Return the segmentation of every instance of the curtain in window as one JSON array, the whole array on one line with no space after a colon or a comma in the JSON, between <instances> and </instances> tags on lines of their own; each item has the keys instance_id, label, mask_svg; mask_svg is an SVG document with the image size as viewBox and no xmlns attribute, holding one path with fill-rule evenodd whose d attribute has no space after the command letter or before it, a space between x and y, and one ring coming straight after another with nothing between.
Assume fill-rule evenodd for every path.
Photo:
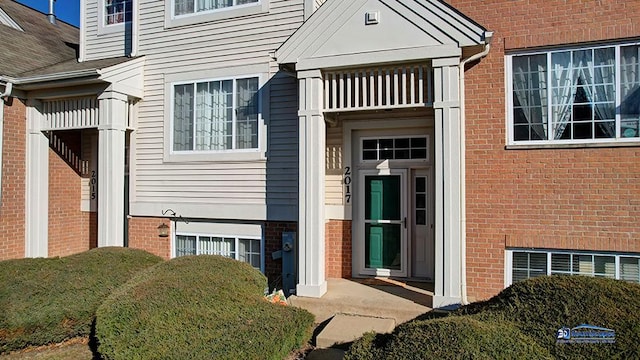
<instances>
[{"instance_id":1,"label":"curtain in window","mask_svg":"<svg viewBox=\"0 0 640 360\"><path fill-rule=\"evenodd\" d=\"M189 14L194 13L194 0L174 0L174 14L177 15Z\"/></svg>"},{"instance_id":2,"label":"curtain in window","mask_svg":"<svg viewBox=\"0 0 640 360\"><path fill-rule=\"evenodd\" d=\"M572 107L574 96L573 79L571 71L571 52L552 53L552 85L551 83L552 93L551 97L552 105L552 119L554 134L554 139L561 139L567 126L571 119Z\"/></svg>"},{"instance_id":3,"label":"curtain in window","mask_svg":"<svg viewBox=\"0 0 640 360\"><path fill-rule=\"evenodd\" d=\"M620 108L621 120L621 137L640 137L640 46L628 46L621 48L620 73L621 80L620 81L621 103Z\"/></svg>"},{"instance_id":4,"label":"curtain in window","mask_svg":"<svg viewBox=\"0 0 640 360\"><path fill-rule=\"evenodd\" d=\"M236 87L237 95L237 114L236 145L237 149L250 149L258 147L258 78L249 78L245 79L238 79Z\"/></svg>"},{"instance_id":5,"label":"curtain in window","mask_svg":"<svg viewBox=\"0 0 640 360\"><path fill-rule=\"evenodd\" d=\"M594 50L591 56L591 50L577 53L585 53L589 56L579 56L579 62L580 75L584 80L585 85L584 89L593 107L594 113L594 118L598 121L597 125L604 134L597 137L614 138L616 134L615 123L615 52L614 48L603 48Z\"/></svg>"},{"instance_id":6,"label":"curtain in window","mask_svg":"<svg viewBox=\"0 0 640 360\"><path fill-rule=\"evenodd\" d=\"M178 151L193 150L193 110L194 88L192 84L188 84L184 85L176 85L174 88L174 118L173 149Z\"/></svg>"},{"instance_id":7,"label":"curtain in window","mask_svg":"<svg viewBox=\"0 0 640 360\"><path fill-rule=\"evenodd\" d=\"M196 119L196 150L222 150L231 148L230 136L232 131L232 80L218 81L197 84Z\"/></svg>"},{"instance_id":8,"label":"curtain in window","mask_svg":"<svg viewBox=\"0 0 640 360\"><path fill-rule=\"evenodd\" d=\"M547 140L547 88L546 84L547 72L546 55L529 56L514 57L513 64L513 88L515 105L514 106L515 129L516 133L520 133L520 128L526 127L527 135L515 135L518 140Z\"/></svg>"}]
</instances>

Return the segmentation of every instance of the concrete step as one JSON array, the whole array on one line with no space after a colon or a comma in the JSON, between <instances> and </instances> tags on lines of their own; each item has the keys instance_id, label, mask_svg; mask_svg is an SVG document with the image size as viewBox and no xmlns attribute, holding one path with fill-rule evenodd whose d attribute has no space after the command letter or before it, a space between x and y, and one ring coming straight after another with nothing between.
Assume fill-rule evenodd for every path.
<instances>
[{"instance_id":1,"label":"concrete step","mask_svg":"<svg viewBox=\"0 0 640 360\"><path fill-rule=\"evenodd\" d=\"M338 344L342 344L351 342L361 337L364 333L372 331L379 333L390 333L395 327L396 321L393 319L344 314L336 314L330 321L322 331L318 335L316 339L316 348L328 348Z\"/></svg>"}]
</instances>

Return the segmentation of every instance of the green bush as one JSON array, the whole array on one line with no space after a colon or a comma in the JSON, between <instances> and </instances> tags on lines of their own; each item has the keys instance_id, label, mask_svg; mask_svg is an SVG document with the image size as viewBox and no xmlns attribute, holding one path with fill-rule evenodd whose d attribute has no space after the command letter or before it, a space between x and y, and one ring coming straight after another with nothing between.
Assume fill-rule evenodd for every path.
<instances>
[{"instance_id":1,"label":"green bush","mask_svg":"<svg viewBox=\"0 0 640 360\"><path fill-rule=\"evenodd\" d=\"M388 360L421 359L550 359L551 357L547 351L509 324L497 323L486 323L467 317L449 317L434 320L414 321L401 325L390 335L376 335L369 333L354 343L345 356L344 360L373 360L384 359Z\"/></svg>"},{"instance_id":2,"label":"green bush","mask_svg":"<svg viewBox=\"0 0 640 360\"><path fill-rule=\"evenodd\" d=\"M475 318L484 321L510 321L524 333L532 337L555 357L563 359L606 358L640 358L640 285L610 279L575 276L553 276L541 277L517 283L503 291L498 295L484 302L469 305L458 310L454 315L471 315ZM556 331L563 327L572 328L582 324L588 324L616 330L616 344L556 344Z\"/></svg>"},{"instance_id":3,"label":"green bush","mask_svg":"<svg viewBox=\"0 0 640 360\"><path fill-rule=\"evenodd\" d=\"M311 334L313 316L304 310L268 303L262 298L267 283L265 277L246 263L217 256L202 255L178 258L159 265L137 276L111 295L98 310L96 321L96 335L99 353L106 359L280 359L307 342Z\"/></svg>"},{"instance_id":4,"label":"green bush","mask_svg":"<svg viewBox=\"0 0 640 360\"><path fill-rule=\"evenodd\" d=\"M111 292L138 272L163 260L144 251L122 248L99 248L75 255L61 258L43 258L0 261L0 354L30 346L60 342L70 338L89 335L96 310L101 303Z\"/></svg>"}]
</instances>

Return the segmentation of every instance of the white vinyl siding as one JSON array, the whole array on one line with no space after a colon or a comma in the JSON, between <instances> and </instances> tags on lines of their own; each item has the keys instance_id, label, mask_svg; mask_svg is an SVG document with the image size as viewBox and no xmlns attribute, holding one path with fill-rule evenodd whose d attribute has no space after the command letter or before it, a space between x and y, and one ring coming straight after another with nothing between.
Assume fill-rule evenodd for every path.
<instances>
[{"instance_id":1,"label":"white vinyl siding","mask_svg":"<svg viewBox=\"0 0 640 360\"><path fill-rule=\"evenodd\" d=\"M510 145L615 143L620 142L640 141L640 47L637 43L561 49L507 55L508 87L508 132Z\"/></svg>"},{"instance_id":2,"label":"white vinyl siding","mask_svg":"<svg viewBox=\"0 0 640 360\"><path fill-rule=\"evenodd\" d=\"M84 34L84 52L83 60L85 61L125 56L125 48L124 23L110 24L107 23L107 2L112 0L86 0L85 11L85 22L86 26L83 30ZM126 4L135 7L138 1L134 1L132 0Z\"/></svg>"},{"instance_id":3,"label":"white vinyl siding","mask_svg":"<svg viewBox=\"0 0 640 360\"><path fill-rule=\"evenodd\" d=\"M604 277L640 283L640 254L624 254L543 250L514 250L507 250L507 286L518 281L545 275L575 275Z\"/></svg>"},{"instance_id":4,"label":"white vinyl siding","mask_svg":"<svg viewBox=\"0 0 640 360\"><path fill-rule=\"evenodd\" d=\"M169 205L186 217L203 217L224 219L271 220L293 221L297 220L298 146L298 105L297 80L281 72L270 54L284 42L303 21L303 0L270 0L270 12L259 15L235 18L231 21L202 23L190 26L164 28L164 6L162 1L140 1L140 31L139 54L145 56L144 100L139 103L136 130L133 134L135 143L132 147L132 215L156 216ZM255 155L249 160L232 159L220 161L220 153L199 161L165 158L165 149L170 149L172 143L164 143L170 137L171 99L171 83L178 82L250 76L261 73L261 90L265 90L262 111L264 123L259 132L261 139L260 157Z\"/></svg>"},{"instance_id":5,"label":"white vinyl siding","mask_svg":"<svg viewBox=\"0 0 640 360\"><path fill-rule=\"evenodd\" d=\"M343 155L344 154L342 141L343 133L342 122L339 122L337 126L331 127L327 127L326 134L326 159L325 182L325 204L330 205L343 205L343 180L344 176Z\"/></svg>"},{"instance_id":6,"label":"white vinyl siding","mask_svg":"<svg viewBox=\"0 0 640 360\"><path fill-rule=\"evenodd\" d=\"M175 237L175 257L194 255L217 255L226 257L248 263L260 271L264 271L261 240L258 238L250 238L234 236L224 236L193 234L177 234Z\"/></svg>"}]
</instances>

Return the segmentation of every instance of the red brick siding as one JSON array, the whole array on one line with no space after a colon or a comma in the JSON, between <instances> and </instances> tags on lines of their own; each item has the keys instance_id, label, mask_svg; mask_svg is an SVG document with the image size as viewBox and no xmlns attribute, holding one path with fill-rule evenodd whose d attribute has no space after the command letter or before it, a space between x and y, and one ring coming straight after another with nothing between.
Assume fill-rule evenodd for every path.
<instances>
[{"instance_id":1,"label":"red brick siding","mask_svg":"<svg viewBox=\"0 0 640 360\"><path fill-rule=\"evenodd\" d=\"M50 149L49 154L49 186L48 253L49 257L58 256L65 256L88 250L93 246L90 237L90 214L81 211L81 176L64 161L60 156ZM60 132L56 135L68 148L72 153L80 154L81 134L78 130L73 132Z\"/></svg>"},{"instance_id":2,"label":"red brick siding","mask_svg":"<svg viewBox=\"0 0 640 360\"><path fill-rule=\"evenodd\" d=\"M640 37L640 1L529 0L505 1L449 0L451 5L495 34L489 56L466 71L466 100L467 242L467 276L469 296L479 299L494 295L504 287L504 250L508 247L526 247L640 252L640 168L638 164L640 148L555 149L545 150L505 150L505 133L506 129L504 56L505 50L532 47Z\"/></svg>"},{"instance_id":3,"label":"red brick siding","mask_svg":"<svg viewBox=\"0 0 640 360\"><path fill-rule=\"evenodd\" d=\"M4 105L3 151L2 176L2 202L0 208L0 260L23 258L25 254L25 190L26 170L25 165L26 155L26 108L23 102L17 99L12 99L8 105Z\"/></svg>"},{"instance_id":4,"label":"red brick siding","mask_svg":"<svg viewBox=\"0 0 640 360\"><path fill-rule=\"evenodd\" d=\"M163 238L158 236L158 226L163 223L170 225L170 219L154 218L131 217L128 222L129 235L128 242L128 247L133 248L142 249L165 259L169 259L171 255L171 234L167 237Z\"/></svg>"},{"instance_id":5,"label":"red brick siding","mask_svg":"<svg viewBox=\"0 0 640 360\"><path fill-rule=\"evenodd\" d=\"M352 274L352 237L351 233L352 225L352 221L335 220L331 220L325 224L325 265L327 278L350 278Z\"/></svg>"}]
</instances>

